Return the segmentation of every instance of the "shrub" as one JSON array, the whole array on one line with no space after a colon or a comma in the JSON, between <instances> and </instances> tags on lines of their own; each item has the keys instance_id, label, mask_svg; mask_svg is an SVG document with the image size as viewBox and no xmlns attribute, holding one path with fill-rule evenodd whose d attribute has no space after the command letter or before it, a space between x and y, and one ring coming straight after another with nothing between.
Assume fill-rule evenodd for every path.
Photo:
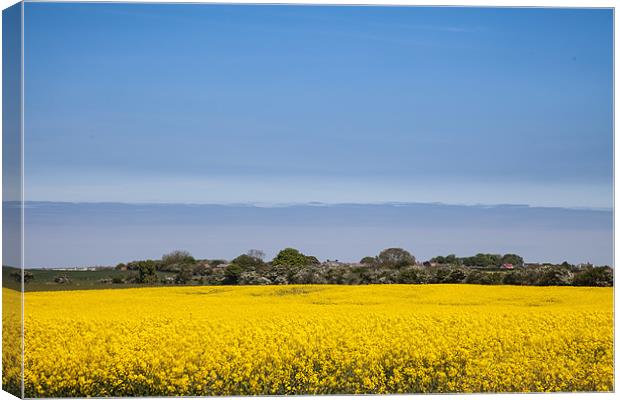
<instances>
[{"instance_id":1,"label":"shrub","mask_svg":"<svg viewBox=\"0 0 620 400\"><path fill-rule=\"evenodd\" d=\"M187 265L182 265L180 268L179 272L175 275L174 280L175 283L180 284L185 284L191 281L193 276L192 270L191 266Z\"/></svg>"},{"instance_id":2,"label":"shrub","mask_svg":"<svg viewBox=\"0 0 620 400\"><path fill-rule=\"evenodd\" d=\"M443 282L446 283L459 283L463 282L466 277L466 276L465 272L459 269L454 269L444 278Z\"/></svg>"},{"instance_id":3,"label":"shrub","mask_svg":"<svg viewBox=\"0 0 620 400\"><path fill-rule=\"evenodd\" d=\"M227 264L227 260L219 259L209 260L209 265L212 267L217 267L218 265Z\"/></svg>"},{"instance_id":4,"label":"shrub","mask_svg":"<svg viewBox=\"0 0 620 400\"><path fill-rule=\"evenodd\" d=\"M324 276L318 271L313 268L305 267L298 270L292 278L290 283L305 284L323 284L328 283Z\"/></svg>"},{"instance_id":5,"label":"shrub","mask_svg":"<svg viewBox=\"0 0 620 400\"><path fill-rule=\"evenodd\" d=\"M251 271L249 272L245 272L241 273L238 280L238 284L243 285L268 285L272 283L269 279L261 276L255 272Z\"/></svg>"},{"instance_id":6,"label":"shrub","mask_svg":"<svg viewBox=\"0 0 620 400\"><path fill-rule=\"evenodd\" d=\"M613 286L613 272L611 268L606 266L597 267L588 266L584 270L579 272L574 275L573 284L577 286Z\"/></svg>"},{"instance_id":7,"label":"shrub","mask_svg":"<svg viewBox=\"0 0 620 400\"><path fill-rule=\"evenodd\" d=\"M465 283L480 284L487 285L496 284L501 282L501 273L492 274L488 272L480 271L471 271L465 279Z\"/></svg>"},{"instance_id":8,"label":"shrub","mask_svg":"<svg viewBox=\"0 0 620 400\"><path fill-rule=\"evenodd\" d=\"M527 277L523 272L519 271L510 271L506 273L505 273L502 281L504 284L511 285L523 285L527 283Z\"/></svg>"},{"instance_id":9,"label":"shrub","mask_svg":"<svg viewBox=\"0 0 620 400\"><path fill-rule=\"evenodd\" d=\"M548 267L543 270L537 284L541 286L563 286L570 285L573 279L573 273L566 268L553 266L554 267Z\"/></svg>"},{"instance_id":10,"label":"shrub","mask_svg":"<svg viewBox=\"0 0 620 400\"><path fill-rule=\"evenodd\" d=\"M235 264L245 271L255 270L261 270L265 268L266 264L262 260L262 259L245 254L243 254L232 260L231 264Z\"/></svg>"},{"instance_id":11,"label":"shrub","mask_svg":"<svg viewBox=\"0 0 620 400\"><path fill-rule=\"evenodd\" d=\"M32 273L28 271L24 271L23 274L24 283L26 284L33 280L34 280L35 277ZM18 270L10 273L10 275L16 282L20 282L21 284L22 276L21 272Z\"/></svg>"},{"instance_id":12,"label":"shrub","mask_svg":"<svg viewBox=\"0 0 620 400\"><path fill-rule=\"evenodd\" d=\"M71 283L71 279L65 274L61 274L63 275L59 275L54 278L54 282L58 283L59 284L67 284Z\"/></svg>"},{"instance_id":13,"label":"shrub","mask_svg":"<svg viewBox=\"0 0 620 400\"><path fill-rule=\"evenodd\" d=\"M445 283L448 278L450 273L450 269L445 267L441 267L434 270L434 273L432 274L431 283Z\"/></svg>"},{"instance_id":14,"label":"shrub","mask_svg":"<svg viewBox=\"0 0 620 400\"><path fill-rule=\"evenodd\" d=\"M428 271L417 267L408 267L398 271L398 273L395 278L397 283L406 284L423 284L430 283L433 277Z\"/></svg>"}]
</instances>

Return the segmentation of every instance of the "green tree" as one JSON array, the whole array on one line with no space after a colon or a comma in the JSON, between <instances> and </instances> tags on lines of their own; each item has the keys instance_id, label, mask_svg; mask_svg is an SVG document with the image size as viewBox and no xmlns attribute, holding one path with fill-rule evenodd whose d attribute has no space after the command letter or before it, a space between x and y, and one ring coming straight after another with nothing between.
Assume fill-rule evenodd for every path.
<instances>
[{"instance_id":1,"label":"green tree","mask_svg":"<svg viewBox=\"0 0 620 400\"><path fill-rule=\"evenodd\" d=\"M223 283L227 285L238 285L241 275L244 271L239 265L232 263L225 267L224 274L224 278Z\"/></svg>"},{"instance_id":2,"label":"green tree","mask_svg":"<svg viewBox=\"0 0 620 400\"><path fill-rule=\"evenodd\" d=\"M491 254L479 253L472 257L467 257L462 259L463 265L469 266L492 267L496 267L502 264L501 259L502 259L501 255L495 254Z\"/></svg>"},{"instance_id":3,"label":"green tree","mask_svg":"<svg viewBox=\"0 0 620 400\"><path fill-rule=\"evenodd\" d=\"M313 260L309 260L309 257L306 256L298 250L293 248L285 248L278 253L276 257L272 261L272 265L275 266L279 265L294 266L304 266L309 264L313 264Z\"/></svg>"},{"instance_id":4,"label":"green tree","mask_svg":"<svg viewBox=\"0 0 620 400\"><path fill-rule=\"evenodd\" d=\"M414 256L407 251L400 248L389 248L380 252L377 258L377 262L380 266L392 268L401 268L406 266L415 264L415 260Z\"/></svg>"},{"instance_id":5,"label":"green tree","mask_svg":"<svg viewBox=\"0 0 620 400\"><path fill-rule=\"evenodd\" d=\"M150 260L135 261L131 263L135 265L138 272L137 278L136 279L138 283L153 283L157 282L157 278L156 271L157 264L154 260Z\"/></svg>"},{"instance_id":6,"label":"green tree","mask_svg":"<svg viewBox=\"0 0 620 400\"><path fill-rule=\"evenodd\" d=\"M451 265L458 265L460 264L460 260L453 254L451 254L445 257L445 263Z\"/></svg>"},{"instance_id":7,"label":"green tree","mask_svg":"<svg viewBox=\"0 0 620 400\"><path fill-rule=\"evenodd\" d=\"M251 270L259 271L265 269L266 265L262 259L248 255L249 254L244 254L239 256L232 260L231 264L234 264L238 266L244 271L253 271Z\"/></svg>"},{"instance_id":8,"label":"green tree","mask_svg":"<svg viewBox=\"0 0 620 400\"><path fill-rule=\"evenodd\" d=\"M453 265L455 266L460 264L460 260L453 254L448 255L444 257L445 256L438 256L431 259L430 262L433 262L438 264L442 264Z\"/></svg>"}]
</instances>

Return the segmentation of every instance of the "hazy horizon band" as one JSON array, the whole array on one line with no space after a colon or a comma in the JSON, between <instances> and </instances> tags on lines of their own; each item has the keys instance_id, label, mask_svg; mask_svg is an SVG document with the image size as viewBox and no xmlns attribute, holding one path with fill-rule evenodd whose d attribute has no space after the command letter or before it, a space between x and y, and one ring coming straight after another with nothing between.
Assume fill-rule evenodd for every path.
<instances>
[{"instance_id":1,"label":"hazy horizon band","mask_svg":"<svg viewBox=\"0 0 620 400\"><path fill-rule=\"evenodd\" d=\"M251 248L263 249L270 258L284 247L296 247L321 259L335 259L355 261L389 247L405 247L421 260L452 253L463 256L479 253L518 253L530 262L557 262L613 264L613 211L609 210L522 206L518 205L475 206L422 203L362 204L301 204L277 206L260 206L249 204L149 204L25 202L26 267L114 265L136 259L157 258L171 250L184 248L200 258L218 258L231 259Z\"/></svg>"}]
</instances>

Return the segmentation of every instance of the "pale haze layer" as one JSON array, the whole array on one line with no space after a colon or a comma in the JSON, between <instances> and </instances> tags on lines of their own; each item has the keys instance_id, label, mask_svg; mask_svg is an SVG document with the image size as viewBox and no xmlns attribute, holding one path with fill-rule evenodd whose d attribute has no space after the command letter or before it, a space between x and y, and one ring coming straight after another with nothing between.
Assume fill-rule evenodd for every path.
<instances>
[{"instance_id":1,"label":"pale haze layer","mask_svg":"<svg viewBox=\"0 0 620 400\"><path fill-rule=\"evenodd\" d=\"M293 247L324 260L358 261L365 256L373 256L386 247L401 247L409 250L420 260L451 253L466 256L481 252L521 254L528 262L558 262L611 264L613 255L611 211L552 208L533 208L525 206L452 206L436 204L392 204L372 205L352 204L330 205L319 204L275 207L261 207L245 205L217 205L29 203L26 209L26 267L51 267L97 265L113 265L135 259L158 258L164 253L176 249L186 249L198 258L220 258L231 259L253 248L264 250L270 260L282 248Z\"/></svg>"}]
</instances>

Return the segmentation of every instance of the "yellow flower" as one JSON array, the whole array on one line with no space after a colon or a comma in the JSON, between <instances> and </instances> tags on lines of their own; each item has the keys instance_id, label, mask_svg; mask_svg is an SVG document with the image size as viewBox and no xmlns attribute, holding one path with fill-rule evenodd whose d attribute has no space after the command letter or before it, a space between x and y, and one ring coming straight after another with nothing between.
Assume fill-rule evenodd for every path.
<instances>
[{"instance_id":1,"label":"yellow flower","mask_svg":"<svg viewBox=\"0 0 620 400\"><path fill-rule=\"evenodd\" d=\"M179 287L53 292L29 292L25 294L25 393L27 397L115 396L250 395L365 393L588 391L613 391L613 290L609 288L483 286L471 285L394 285L338 286L324 285L285 287ZM3 385L19 385L21 349L18 335L3 335ZM3 329L19 328L19 313L4 312ZM19 293L3 288L4 301L15 302L4 310L19 304Z\"/></svg>"}]
</instances>

